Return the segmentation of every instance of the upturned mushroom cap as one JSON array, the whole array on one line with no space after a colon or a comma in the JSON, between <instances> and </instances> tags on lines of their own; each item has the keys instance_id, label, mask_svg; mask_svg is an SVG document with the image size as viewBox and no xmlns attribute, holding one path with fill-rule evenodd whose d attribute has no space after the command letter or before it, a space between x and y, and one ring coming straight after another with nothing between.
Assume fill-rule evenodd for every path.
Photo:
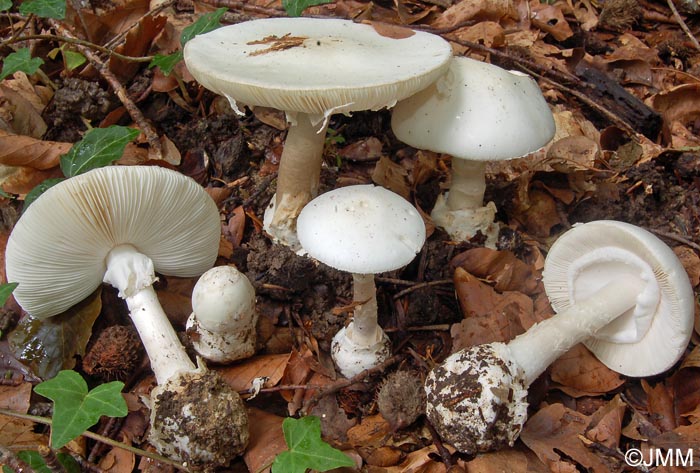
<instances>
[{"instance_id":1,"label":"upturned mushroom cap","mask_svg":"<svg viewBox=\"0 0 700 473\"><path fill-rule=\"evenodd\" d=\"M463 159L489 161L511 159L524 156L541 148L551 140L555 131L553 116L536 82L527 75L464 57L457 57L451 62L448 72L435 83L418 93L398 103L392 111L392 128L397 138L407 144L419 149L425 149Z\"/></svg>"},{"instance_id":2,"label":"upturned mushroom cap","mask_svg":"<svg viewBox=\"0 0 700 473\"><path fill-rule=\"evenodd\" d=\"M359 274L374 274L397 269L409 263L421 249L426 237L425 226L421 217L413 206L400 196L384 188L371 185L355 185L336 189L316 197L300 213L297 223L298 238L302 246L311 256L336 269Z\"/></svg>"},{"instance_id":3,"label":"upturned mushroom cap","mask_svg":"<svg viewBox=\"0 0 700 473\"><path fill-rule=\"evenodd\" d=\"M452 56L450 44L438 36L419 31L407 38L396 39L380 35L371 26L337 19L291 18L272 18L249 21L218 29L190 40L184 48L184 57L189 71L204 87L228 98L232 103L239 102L251 106L266 106L289 112L302 112L322 116L360 110L374 110L393 106L396 102L426 87L444 73Z\"/></svg>"},{"instance_id":4,"label":"upturned mushroom cap","mask_svg":"<svg viewBox=\"0 0 700 473\"><path fill-rule=\"evenodd\" d=\"M20 283L13 294L23 309L35 317L44 318L63 312L92 293L102 282L106 269L106 257L115 246L129 244L152 260L156 271L166 275L189 277L199 275L213 265L217 255L220 235L220 221L216 205L200 185L178 172L159 167L143 166L112 166L96 169L61 182L48 190L27 208L10 235L6 251L6 269L8 281Z\"/></svg>"},{"instance_id":5,"label":"upturned mushroom cap","mask_svg":"<svg viewBox=\"0 0 700 473\"><path fill-rule=\"evenodd\" d=\"M527 387L522 373L517 364L513 362L507 346L501 342L477 346L454 353L428 374L425 384L427 417L443 439L460 451L472 454L512 446L518 436L527 417Z\"/></svg>"},{"instance_id":6,"label":"upturned mushroom cap","mask_svg":"<svg viewBox=\"0 0 700 473\"><path fill-rule=\"evenodd\" d=\"M648 376L660 373L672 367L686 349L692 332L694 320L694 296L686 271L671 249L653 234L634 225L615 221L596 221L576 226L558 238L547 255L543 277L546 292L555 311L560 312L591 296L614 280L626 278L634 282L639 289L636 306L597 332L596 336L587 340L585 344L602 362L615 371L630 376Z\"/></svg>"}]
</instances>

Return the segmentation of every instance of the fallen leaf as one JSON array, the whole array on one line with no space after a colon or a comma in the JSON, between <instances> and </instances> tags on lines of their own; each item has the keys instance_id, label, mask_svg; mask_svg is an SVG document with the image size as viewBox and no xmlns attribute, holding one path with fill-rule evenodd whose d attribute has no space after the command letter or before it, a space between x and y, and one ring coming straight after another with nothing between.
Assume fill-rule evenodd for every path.
<instances>
[{"instance_id":1,"label":"fallen leaf","mask_svg":"<svg viewBox=\"0 0 700 473\"><path fill-rule=\"evenodd\" d=\"M477 19L486 20L498 20L507 16L517 17L517 13L511 0L463 0L456 3L442 13L430 26L439 29L443 28L448 29L467 22L469 20Z\"/></svg>"},{"instance_id":2,"label":"fallen leaf","mask_svg":"<svg viewBox=\"0 0 700 473\"><path fill-rule=\"evenodd\" d=\"M467 471L471 472L488 473L551 473L551 470L544 465L532 452L526 449L516 448L509 448L498 451L478 455L472 460L466 462Z\"/></svg>"},{"instance_id":3,"label":"fallen leaf","mask_svg":"<svg viewBox=\"0 0 700 473\"><path fill-rule=\"evenodd\" d=\"M283 376L291 355L291 354L267 355L263 355L247 359L235 365L216 368L216 369L225 381L236 391L242 391L250 389L255 378L262 377L270 378L265 383L265 387L270 387L275 386L279 383Z\"/></svg>"},{"instance_id":4,"label":"fallen leaf","mask_svg":"<svg viewBox=\"0 0 700 473\"><path fill-rule=\"evenodd\" d=\"M621 434L623 418L625 414L627 406L622 400L620 396L616 395L611 401L597 410L591 417L591 427L585 434L589 439L612 449L618 448Z\"/></svg>"},{"instance_id":5,"label":"fallen leaf","mask_svg":"<svg viewBox=\"0 0 700 473\"><path fill-rule=\"evenodd\" d=\"M569 38L574 34L565 17L559 5L546 4L542 3L536 3L532 9L532 16L531 20L533 24L543 31L551 35L556 41L563 41Z\"/></svg>"},{"instance_id":6,"label":"fallen leaf","mask_svg":"<svg viewBox=\"0 0 700 473\"><path fill-rule=\"evenodd\" d=\"M463 252L454 257L450 263L451 268L458 266L476 277L495 282L494 288L499 292L516 291L531 295L543 291L537 281L538 275L535 268L520 260L511 251L499 251L487 248L475 248Z\"/></svg>"},{"instance_id":7,"label":"fallen leaf","mask_svg":"<svg viewBox=\"0 0 700 473\"><path fill-rule=\"evenodd\" d=\"M687 246L677 246L672 249L679 259L688 274L692 286L694 287L700 284L700 258L694 250Z\"/></svg>"},{"instance_id":8,"label":"fallen leaf","mask_svg":"<svg viewBox=\"0 0 700 473\"><path fill-rule=\"evenodd\" d=\"M344 159L360 162L375 160L382 156L383 143L377 138L374 136L359 140L341 148L336 152Z\"/></svg>"},{"instance_id":9,"label":"fallen leaf","mask_svg":"<svg viewBox=\"0 0 700 473\"><path fill-rule=\"evenodd\" d=\"M653 386L642 378L641 385L647 395L648 410L653 413L652 422L663 432L670 431L676 428L677 424L673 399L669 388L662 382L658 383Z\"/></svg>"},{"instance_id":10,"label":"fallen leaf","mask_svg":"<svg viewBox=\"0 0 700 473\"><path fill-rule=\"evenodd\" d=\"M582 344L578 344L554 362L549 369L551 380L558 383L557 387L572 397L593 396L607 393L621 386L626 381L619 374L610 369L601 362Z\"/></svg>"},{"instance_id":11,"label":"fallen leaf","mask_svg":"<svg viewBox=\"0 0 700 473\"><path fill-rule=\"evenodd\" d=\"M382 186L407 199L410 197L410 185L408 181L408 172L404 167L392 161L387 157L382 157L378 161L372 174L372 180L377 184Z\"/></svg>"},{"instance_id":12,"label":"fallen leaf","mask_svg":"<svg viewBox=\"0 0 700 473\"><path fill-rule=\"evenodd\" d=\"M248 413L250 440L245 452L243 458L249 471L258 473L269 472L274 459L278 454L287 449L282 429L283 417L277 416L256 408L249 408Z\"/></svg>"}]
</instances>

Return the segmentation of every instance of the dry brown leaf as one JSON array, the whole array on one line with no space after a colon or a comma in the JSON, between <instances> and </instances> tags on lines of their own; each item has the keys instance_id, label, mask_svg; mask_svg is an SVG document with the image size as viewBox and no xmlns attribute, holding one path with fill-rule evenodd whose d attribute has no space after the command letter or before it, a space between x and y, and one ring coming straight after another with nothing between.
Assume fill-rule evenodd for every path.
<instances>
[{"instance_id":1,"label":"dry brown leaf","mask_svg":"<svg viewBox=\"0 0 700 473\"><path fill-rule=\"evenodd\" d=\"M528 419L519 438L538 456L538 458L554 472L559 471L577 471L576 464L580 465L587 471L595 473L609 473L611 467L605 464L600 457L586 447L580 438L590 423L590 418L576 411L567 408L560 404L552 404L541 409Z\"/></svg>"},{"instance_id":2,"label":"dry brown leaf","mask_svg":"<svg viewBox=\"0 0 700 473\"><path fill-rule=\"evenodd\" d=\"M129 473L133 471L136 463L136 457L134 453L122 448L111 448L101 459L98 466L104 471L112 473ZM127 445L131 445L130 439L126 438L122 438L121 441Z\"/></svg>"},{"instance_id":3,"label":"dry brown leaf","mask_svg":"<svg viewBox=\"0 0 700 473\"><path fill-rule=\"evenodd\" d=\"M463 0L456 3L441 14L431 25L433 28L452 28L473 19L490 20L498 20L504 17L509 16L517 19L517 12L511 0Z\"/></svg>"},{"instance_id":4,"label":"dry brown leaf","mask_svg":"<svg viewBox=\"0 0 700 473\"><path fill-rule=\"evenodd\" d=\"M536 3L532 9L532 23L541 30L551 35L556 41L563 41L569 38L574 34L559 6L542 3Z\"/></svg>"},{"instance_id":5,"label":"dry brown leaf","mask_svg":"<svg viewBox=\"0 0 700 473\"><path fill-rule=\"evenodd\" d=\"M436 461L430 456L438 454L435 445L431 445L415 451L407 455L404 461L400 464L396 466L382 468L370 466L366 469L370 473L377 473L381 472L386 473L446 473L447 469L443 463Z\"/></svg>"},{"instance_id":6,"label":"dry brown leaf","mask_svg":"<svg viewBox=\"0 0 700 473\"><path fill-rule=\"evenodd\" d=\"M18 92L3 84L0 84L0 107L3 109L1 113L5 121L10 125L11 129L6 131L20 135L25 135L33 138L40 139L47 130L47 125L41 116L41 112L36 110L34 104Z\"/></svg>"},{"instance_id":7,"label":"dry brown leaf","mask_svg":"<svg viewBox=\"0 0 700 473\"><path fill-rule=\"evenodd\" d=\"M583 345L578 344L554 362L550 367L550 376L553 381L559 384L557 387L572 397L593 396L609 392L621 386L625 381L619 374L611 370L601 362Z\"/></svg>"},{"instance_id":8,"label":"dry brown leaf","mask_svg":"<svg viewBox=\"0 0 700 473\"><path fill-rule=\"evenodd\" d=\"M642 379L641 383L643 388L647 395L648 412L655 413L651 420L662 432L670 431L677 427L674 405L672 395L668 387L663 383L658 383L652 387L646 380Z\"/></svg>"},{"instance_id":9,"label":"dry brown leaf","mask_svg":"<svg viewBox=\"0 0 700 473\"><path fill-rule=\"evenodd\" d=\"M476 248L462 252L454 257L450 263L451 268L458 266L476 277L495 282L494 288L499 292L510 291L518 291L530 295L536 292L541 292L541 288L537 281L538 275L536 269L520 260L511 251L499 251L487 248Z\"/></svg>"},{"instance_id":10,"label":"dry brown leaf","mask_svg":"<svg viewBox=\"0 0 700 473\"><path fill-rule=\"evenodd\" d=\"M700 258L694 250L687 246L678 246L673 248L674 252L679 259L688 274L691 284L694 287L700 284Z\"/></svg>"},{"instance_id":11,"label":"dry brown leaf","mask_svg":"<svg viewBox=\"0 0 700 473\"><path fill-rule=\"evenodd\" d=\"M379 35L394 39L404 39L412 36L416 33L412 29L397 25L394 25L381 22L371 21L365 21L362 23L368 24L373 27L373 28Z\"/></svg>"},{"instance_id":12,"label":"dry brown leaf","mask_svg":"<svg viewBox=\"0 0 700 473\"><path fill-rule=\"evenodd\" d=\"M0 130L0 164L11 166L25 166L40 170L46 170L58 166L61 155L67 153L73 144L60 142L44 141L27 136L12 134Z\"/></svg>"},{"instance_id":13,"label":"dry brown leaf","mask_svg":"<svg viewBox=\"0 0 700 473\"><path fill-rule=\"evenodd\" d=\"M167 284L156 286L156 291L162 307L173 324L183 326L185 325L187 319L192 312L191 298L192 290L198 278L194 277L190 278L180 278L172 276L166 278L162 278Z\"/></svg>"},{"instance_id":14,"label":"dry brown leaf","mask_svg":"<svg viewBox=\"0 0 700 473\"><path fill-rule=\"evenodd\" d=\"M124 43L117 47L115 51L125 56L138 57L148 54L154 39L158 36L165 26L167 19L164 15L155 17L149 14L140 18L137 24L131 26L131 28L126 36ZM125 61L114 56L111 56L109 62L109 69L119 78L121 83L128 83L140 69L140 63L129 61Z\"/></svg>"},{"instance_id":15,"label":"dry brown leaf","mask_svg":"<svg viewBox=\"0 0 700 473\"><path fill-rule=\"evenodd\" d=\"M245 227L246 219L245 209L241 206L238 206L233 210L232 215L227 224L223 229L223 233L226 239L230 241L234 249L240 247Z\"/></svg>"},{"instance_id":16,"label":"dry brown leaf","mask_svg":"<svg viewBox=\"0 0 700 473\"><path fill-rule=\"evenodd\" d=\"M697 119L700 115L700 84L694 83L681 85L670 90L661 92L650 97L647 101L650 106L662 115L663 119L663 130L664 142L671 145L676 148L684 146L685 142L677 142L676 134L684 129L683 124Z\"/></svg>"},{"instance_id":17,"label":"dry brown leaf","mask_svg":"<svg viewBox=\"0 0 700 473\"><path fill-rule=\"evenodd\" d=\"M402 166L392 161L387 157L381 157L377 163L371 177L374 182L400 195L406 199L410 199L410 184L408 181L408 171Z\"/></svg>"},{"instance_id":18,"label":"dry brown leaf","mask_svg":"<svg viewBox=\"0 0 700 473\"><path fill-rule=\"evenodd\" d=\"M524 198L519 197L515 199L516 206L513 211L513 218L520 222L526 229L528 233L538 237L546 237L550 236L552 228L561 223L555 200L549 193L536 189L531 189Z\"/></svg>"},{"instance_id":19,"label":"dry brown leaf","mask_svg":"<svg viewBox=\"0 0 700 473\"><path fill-rule=\"evenodd\" d=\"M371 161L380 158L382 155L383 144L377 137L371 136L354 142L337 150L338 154L344 159L361 162L364 161Z\"/></svg>"},{"instance_id":20,"label":"dry brown leaf","mask_svg":"<svg viewBox=\"0 0 700 473\"><path fill-rule=\"evenodd\" d=\"M471 26L461 28L450 33L450 38L454 37L455 39L480 44L487 47L494 48L502 47L506 45L505 33L503 28L499 23L492 21L483 21Z\"/></svg>"},{"instance_id":21,"label":"dry brown leaf","mask_svg":"<svg viewBox=\"0 0 700 473\"><path fill-rule=\"evenodd\" d=\"M521 450L517 447L479 455L472 460L466 463L467 472L492 473L552 473L531 451L525 449Z\"/></svg>"},{"instance_id":22,"label":"dry brown leaf","mask_svg":"<svg viewBox=\"0 0 700 473\"><path fill-rule=\"evenodd\" d=\"M451 332L453 339L453 351L475 345L497 341L507 341L524 332L525 328L535 323L532 299L522 293L513 291L498 293L490 286L483 283L460 267L454 271L454 279L456 294L464 315L464 319L461 323L452 325Z\"/></svg>"},{"instance_id":23,"label":"dry brown leaf","mask_svg":"<svg viewBox=\"0 0 700 473\"><path fill-rule=\"evenodd\" d=\"M261 473L270 471L269 465L271 465L276 456L287 448L282 429L283 417L277 416L256 408L250 408L248 411L248 416L250 440L245 452L243 458L249 471Z\"/></svg>"},{"instance_id":24,"label":"dry brown leaf","mask_svg":"<svg viewBox=\"0 0 700 473\"><path fill-rule=\"evenodd\" d=\"M610 448L617 448L619 444L622 427L622 421L626 411L627 406L622 400L620 396L616 395L611 401L597 410L591 417L591 427L586 433L586 438Z\"/></svg>"},{"instance_id":25,"label":"dry brown leaf","mask_svg":"<svg viewBox=\"0 0 700 473\"><path fill-rule=\"evenodd\" d=\"M405 459L405 453L398 448L393 446L382 446L375 449L358 448L360 451L362 457L367 465L373 467L388 467L395 466Z\"/></svg>"},{"instance_id":26,"label":"dry brown leaf","mask_svg":"<svg viewBox=\"0 0 700 473\"><path fill-rule=\"evenodd\" d=\"M18 71L13 74L11 78L7 78L3 81L3 85L13 90L21 95L26 100L31 103L37 113L42 113L50 101L53 97L53 89L47 86L35 85L30 81L27 75L23 72Z\"/></svg>"},{"instance_id":27,"label":"dry brown leaf","mask_svg":"<svg viewBox=\"0 0 700 473\"><path fill-rule=\"evenodd\" d=\"M347 433L349 445L357 448L361 447L370 448L377 448L385 444L386 437L391 431L391 425L379 414L363 417L360 423L349 429Z\"/></svg>"},{"instance_id":28,"label":"dry brown leaf","mask_svg":"<svg viewBox=\"0 0 700 473\"><path fill-rule=\"evenodd\" d=\"M222 367L216 369L226 382L236 391L243 391L251 388L253 379L260 377L267 377L268 379L263 386L270 387L277 385L281 380L288 362L290 358L291 354L280 354L278 355L262 355L244 360L235 365Z\"/></svg>"},{"instance_id":29,"label":"dry brown leaf","mask_svg":"<svg viewBox=\"0 0 700 473\"><path fill-rule=\"evenodd\" d=\"M596 160L599 159L601 151L597 142L588 137L581 135L576 135L563 138L553 143L547 152L547 163L555 170L564 173L576 171L589 171L595 168Z\"/></svg>"}]
</instances>

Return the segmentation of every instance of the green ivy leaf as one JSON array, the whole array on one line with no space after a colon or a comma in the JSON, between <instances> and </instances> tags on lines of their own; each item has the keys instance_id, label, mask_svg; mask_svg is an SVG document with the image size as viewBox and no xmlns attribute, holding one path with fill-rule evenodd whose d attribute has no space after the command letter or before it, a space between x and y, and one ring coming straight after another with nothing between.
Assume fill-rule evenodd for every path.
<instances>
[{"instance_id":1,"label":"green ivy leaf","mask_svg":"<svg viewBox=\"0 0 700 473\"><path fill-rule=\"evenodd\" d=\"M2 70L0 73L0 80L2 80L16 72L21 71L29 75L34 74L44 62L41 58L32 58L29 48L22 48L13 53L9 54L4 60Z\"/></svg>"},{"instance_id":2,"label":"green ivy leaf","mask_svg":"<svg viewBox=\"0 0 700 473\"><path fill-rule=\"evenodd\" d=\"M11 294L18 285L18 283L10 282L11 283L0 284L0 306L4 305L7 300Z\"/></svg>"},{"instance_id":3,"label":"green ivy leaf","mask_svg":"<svg viewBox=\"0 0 700 473\"><path fill-rule=\"evenodd\" d=\"M29 206L34 201L47 190L60 182L64 180L64 178L51 178L43 181L32 189L29 193L26 194L25 198L22 212L25 212Z\"/></svg>"},{"instance_id":4,"label":"green ivy leaf","mask_svg":"<svg viewBox=\"0 0 700 473\"><path fill-rule=\"evenodd\" d=\"M2 11L9 10L12 6L12 0L0 0L0 11Z\"/></svg>"},{"instance_id":5,"label":"green ivy leaf","mask_svg":"<svg viewBox=\"0 0 700 473\"><path fill-rule=\"evenodd\" d=\"M218 8L217 10L203 15L194 23L183 29L180 40L181 46L184 46L190 40L197 35L206 33L221 27L220 19L227 10L226 8Z\"/></svg>"},{"instance_id":6,"label":"green ivy leaf","mask_svg":"<svg viewBox=\"0 0 700 473\"><path fill-rule=\"evenodd\" d=\"M66 0L24 0L20 6L19 10L21 14L25 15L34 14L39 17L43 18L64 19L66 14Z\"/></svg>"},{"instance_id":7,"label":"green ivy leaf","mask_svg":"<svg viewBox=\"0 0 700 473\"><path fill-rule=\"evenodd\" d=\"M125 383L118 381L114 381L100 385L88 391L87 383L77 372L69 370L63 370L54 378L39 384L34 388L35 392L54 401L52 421L51 446L57 449L62 447L98 422L101 416L118 417L123 417L127 415L128 411L126 403L121 393Z\"/></svg>"},{"instance_id":8,"label":"green ivy leaf","mask_svg":"<svg viewBox=\"0 0 700 473\"><path fill-rule=\"evenodd\" d=\"M148 68L159 67L164 75L168 76L179 62L183 59L183 51L177 51L177 52L167 55L156 54L153 58L149 64Z\"/></svg>"},{"instance_id":9,"label":"green ivy leaf","mask_svg":"<svg viewBox=\"0 0 700 473\"><path fill-rule=\"evenodd\" d=\"M322 4L330 3L334 0L282 0L282 5L285 10L290 17L299 17L305 9L311 6L321 5Z\"/></svg>"},{"instance_id":10,"label":"green ivy leaf","mask_svg":"<svg viewBox=\"0 0 700 473\"><path fill-rule=\"evenodd\" d=\"M127 144L139 135L139 130L113 125L106 128L96 128L87 132L82 140L72 146L68 153L62 156L60 160L60 167L66 177L72 177L93 169L109 165L121 157Z\"/></svg>"},{"instance_id":11,"label":"green ivy leaf","mask_svg":"<svg viewBox=\"0 0 700 473\"><path fill-rule=\"evenodd\" d=\"M31 469L36 473L52 473L56 470L49 469L41 455L36 451L25 450L18 452L17 456L23 461L28 464ZM79 464L77 462L69 453L59 452L56 455L58 460L63 466L67 473L80 473L81 471Z\"/></svg>"},{"instance_id":12,"label":"green ivy leaf","mask_svg":"<svg viewBox=\"0 0 700 473\"><path fill-rule=\"evenodd\" d=\"M39 319L32 317L23 317L17 325L7 336L10 349L17 359L29 366L32 371L40 377L46 379L54 377L60 370L74 368L76 361L76 355L83 356L88 342L92 333L92 327L102 308L101 299L101 291L99 288L83 301L61 314L47 319Z\"/></svg>"},{"instance_id":13,"label":"green ivy leaf","mask_svg":"<svg viewBox=\"0 0 700 473\"><path fill-rule=\"evenodd\" d=\"M66 66L69 71L72 71L86 62L86 58L81 54L77 52L69 50L64 48L62 50L62 54L65 61Z\"/></svg>"},{"instance_id":14,"label":"green ivy leaf","mask_svg":"<svg viewBox=\"0 0 700 473\"><path fill-rule=\"evenodd\" d=\"M282 425L285 440L289 449L279 454L275 459L272 465L272 473L304 473L308 468L322 472L332 469L345 466L349 467L355 465L354 461L339 450L332 447L321 439L321 429L320 418L313 416L307 416L299 419L285 418Z\"/></svg>"}]
</instances>

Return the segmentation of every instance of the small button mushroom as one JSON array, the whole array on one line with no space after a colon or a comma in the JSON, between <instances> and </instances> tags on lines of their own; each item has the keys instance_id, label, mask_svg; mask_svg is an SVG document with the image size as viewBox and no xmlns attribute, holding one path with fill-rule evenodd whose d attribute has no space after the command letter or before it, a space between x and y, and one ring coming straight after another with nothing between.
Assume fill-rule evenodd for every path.
<instances>
[{"instance_id":1,"label":"small button mushroom","mask_svg":"<svg viewBox=\"0 0 700 473\"><path fill-rule=\"evenodd\" d=\"M536 324L508 343L494 343L468 348L453 354L429 373L425 385L427 400L427 416L442 438L462 452L477 453L512 445L519 434L527 414L527 388L555 360L581 341L608 367L624 375L639 377L655 375L672 367L686 349L692 332L694 319L694 296L687 274L672 250L652 234L633 225L612 221L597 221L576 226L559 238L548 252L543 273L545 289L557 315Z\"/></svg>"},{"instance_id":2,"label":"small button mushroom","mask_svg":"<svg viewBox=\"0 0 700 473\"><path fill-rule=\"evenodd\" d=\"M347 20L304 18L274 18L249 21L221 28L190 40L184 48L184 59L191 74L206 88L227 97L237 111L237 104L271 107L286 112L290 125L279 167L276 194L265 214L264 229L277 241L298 250L299 244L296 235L296 218L301 210L318 192L322 155L328 121L331 114L391 107L397 102L428 86L444 73L452 57L451 46L439 36L421 32L399 39L381 35L372 26Z\"/></svg>"},{"instance_id":3,"label":"small button mushroom","mask_svg":"<svg viewBox=\"0 0 700 473\"><path fill-rule=\"evenodd\" d=\"M193 288L192 299L193 312L187 322L187 332L197 353L207 360L219 363L224 363L249 357L255 352L257 314L255 310L255 290L245 275L232 266L218 266L207 271L201 276Z\"/></svg>"},{"instance_id":4,"label":"small button mushroom","mask_svg":"<svg viewBox=\"0 0 700 473\"><path fill-rule=\"evenodd\" d=\"M168 275L187 277L199 275L212 266L217 256L220 236L219 210L206 192L193 180L177 172L154 166L112 166L93 170L61 182L45 192L27 209L15 226L8 240L5 257L7 280L20 283L14 292L15 299L26 312L38 318L46 318L63 312L89 295L104 281L117 289L129 308L130 316L148 355L158 384L151 392L151 426L149 440L161 453L188 463L193 467L226 465L245 448L248 438L247 414L240 397L213 372L194 366L162 308L152 285L157 279L155 271Z\"/></svg>"},{"instance_id":5,"label":"small button mushroom","mask_svg":"<svg viewBox=\"0 0 700 473\"><path fill-rule=\"evenodd\" d=\"M386 360L390 354L390 341L377 322L377 304L374 274L398 269L409 263L422 248L426 235L424 222L413 206L400 196L384 188L371 185L355 185L333 190L314 198L300 213L297 223L298 238L303 248L310 256L338 270L351 272L353 276L353 301L355 305L353 321L337 333L333 339L331 350L333 359L343 375L349 378Z\"/></svg>"},{"instance_id":6,"label":"small button mushroom","mask_svg":"<svg viewBox=\"0 0 700 473\"><path fill-rule=\"evenodd\" d=\"M554 137L555 126L552 114L536 82L527 75L464 57L457 57L451 62L448 72L434 84L397 104L392 111L392 129L398 139L413 147L451 155L453 159L451 183L446 200L440 195L431 214L435 223L446 230L455 241L467 240L480 231L487 237L487 246L494 247L498 234L498 225L493 222L497 210L492 202L484 205L486 162L518 158L540 149Z\"/></svg>"}]
</instances>

